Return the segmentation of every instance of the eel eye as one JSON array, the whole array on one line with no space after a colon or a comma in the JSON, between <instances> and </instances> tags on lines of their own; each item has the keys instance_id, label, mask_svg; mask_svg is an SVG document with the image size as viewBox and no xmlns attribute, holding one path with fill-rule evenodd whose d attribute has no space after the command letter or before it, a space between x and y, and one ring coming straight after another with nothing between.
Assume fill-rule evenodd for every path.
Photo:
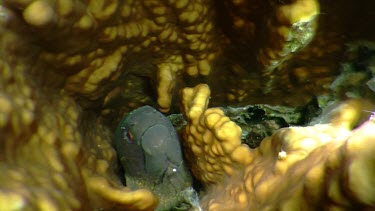
<instances>
[{"instance_id":1,"label":"eel eye","mask_svg":"<svg viewBox=\"0 0 375 211\"><path fill-rule=\"evenodd\" d=\"M129 143L134 143L134 137L130 131L124 130L123 133L123 138Z\"/></svg>"}]
</instances>

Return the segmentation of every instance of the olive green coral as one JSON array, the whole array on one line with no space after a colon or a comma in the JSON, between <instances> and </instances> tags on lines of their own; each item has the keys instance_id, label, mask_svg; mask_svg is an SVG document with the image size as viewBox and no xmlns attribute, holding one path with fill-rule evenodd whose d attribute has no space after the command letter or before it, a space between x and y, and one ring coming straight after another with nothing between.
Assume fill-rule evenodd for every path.
<instances>
[{"instance_id":1,"label":"olive green coral","mask_svg":"<svg viewBox=\"0 0 375 211\"><path fill-rule=\"evenodd\" d=\"M134 59L134 54L143 53L149 62L156 65L158 104L161 110L168 111L170 106L176 77L185 72L189 75L195 76L199 74L206 75L210 72L210 64L216 53L214 43L214 32L212 12L212 7L208 0L200 0L188 1L182 0L160 1L151 0L139 1L74 1L65 1L59 0L51 1L38 0L34 1L3 1L7 7L22 13L23 19L31 30L42 31L37 37L42 40L44 47L39 58L43 62L54 66L53 71L58 71L65 80L63 86L66 90L89 98L93 101L104 96L111 87L105 84L117 80L121 75L130 72L124 64L126 59ZM48 34L52 29L60 32ZM62 39L67 42L61 43Z\"/></svg>"},{"instance_id":2,"label":"olive green coral","mask_svg":"<svg viewBox=\"0 0 375 211\"><path fill-rule=\"evenodd\" d=\"M345 103L332 111L328 114L327 122L306 127L291 127L278 130L270 137L263 140L257 149L252 150L246 145L241 143L241 128L227 118L220 108L207 108L210 91L207 85L201 84L193 88L186 88L182 91L183 107L183 112L188 122L183 132L185 151L193 173L205 186L207 191L203 197L201 203L204 210L262 210L266 209L297 210L305 210L332 209L346 210L360 207L369 209L375 207L375 177L374 134L375 124L372 118L352 131L353 123L358 123L359 117L363 115L363 105L368 104L356 100ZM369 108L373 110L374 106L370 104Z\"/></svg>"},{"instance_id":3,"label":"olive green coral","mask_svg":"<svg viewBox=\"0 0 375 211\"><path fill-rule=\"evenodd\" d=\"M0 144L1 148L0 167L1 171L0 180L0 210L7 210L68 210L112 208L135 210L152 210L157 204L157 199L149 190L131 190L122 186L120 179L115 175L116 161L116 154L110 143L111 137L110 131L99 122L88 115L83 117L82 110L78 104L61 90L42 87L38 75L30 74L33 70L29 65L33 58L34 49L16 34L10 31L6 31L2 29L0 60Z\"/></svg>"},{"instance_id":4,"label":"olive green coral","mask_svg":"<svg viewBox=\"0 0 375 211\"><path fill-rule=\"evenodd\" d=\"M4 0L4 6L11 11L12 19L19 18L26 36L32 37L32 43L39 47L35 63L36 69L48 68L48 73L44 78L47 82L50 77L59 78L58 83L51 84L66 90L68 94L89 106L104 105L122 93L110 91L120 88L125 93L129 92L129 80L125 80L132 75L150 80L157 96L156 103L161 111L168 112L173 105L172 98L190 79L202 77L215 80L217 76L224 77L232 75L220 69L212 72L215 62L220 61L221 53L228 54L227 49L244 42L247 49L239 48L244 52L235 52L254 57L254 66L240 67L255 72L260 70L263 74L263 87L270 91L274 88L273 82L276 75L274 70L309 44L315 34L319 11L319 3L315 0L295 0L286 2L272 1L265 2L255 1L225 1L219 4L208 0L196 0L192 1L180 0L161 1L157 0L129 1L88 1L38 0L18 1ZM228 101L248 101L249 95L238 87L228 87ZM134 69L134 65L144 63L144 68ZM231 29L240 36L232 37L231 33L226 33ZM147 89L143 95L151 95L152 91ZM222 83L212 81L216 86ZM239 82L239 77L233 79ZM229 18L225 22L222 18ZM254 80L246 76L247 80ZM141 100L140 105L146 103ZM187 81L185 76L190 76Z\"/></svg>"},{"instance_id":5,"label":"olive green coral","mask_svg":"<svg viewBox=\"0 0 375 211\"><path fill-rule=\"evenodd\" d=\"M59 209L108 209L151 210L157 205L157 197L146 190L130 190L121 183L117 173L116 155L111 145L111 133L109 127L117 124L118 117L132 109L144 104L158 104L161 110L168 111L171 106L179 106L171 100L178 88L201 81L208 81L213 91L212 95L216 104L229 103L247 103L256 101L291 104L298 104L315 94L325 90L333 78L345 41L358 38L364 27L368 31L360 35L372 40L373 32L365 20L370 13L363 12L363 8L373 8L360 2L343 2L336 8L337 2L305 0L277 1L243 1L175 0L164 1L150 0L137 1L29 0L2 0L0 8L0 159L1 176L0 209L36 208L48 210ZM221 159L226 164L217 178L235 170L230 165L230 157ZM355 193L347 198L358 196L359 205L369 203L360 190L352 189ZM231 191L240 202L245 199L239 188ZM364 158L351 172L371 158L371 153L369 158ZM314 34L313 44L303 48ZM269 94L264 95L262 89L267 84ZM260 81L261 73L269 73L265 79ZM309 29L307 34L300 33L301 29ZM241 147L242 153L248 150ZM228 149L234 146L227 144ZM220 201L218 197L214 204ZM273 83L266 83L270 79Z\"/></svg>"}]
</instances>

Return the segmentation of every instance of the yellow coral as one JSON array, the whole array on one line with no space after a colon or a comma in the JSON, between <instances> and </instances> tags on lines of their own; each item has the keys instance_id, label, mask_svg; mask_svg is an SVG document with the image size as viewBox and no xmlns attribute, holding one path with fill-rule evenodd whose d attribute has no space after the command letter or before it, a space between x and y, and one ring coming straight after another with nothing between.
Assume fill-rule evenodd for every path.
<instances>
[{"instance_id":1,"label":"yellow coral","mask_svg":"<svg viewBox=\"0 0 375 211\"><path fill-rule=\"evenodd\" d=\"M185 127L183 135L185 141L184 144L187 150L185 152L191 165L192 171L197 178L205 183L216 183L223 180L224 175L233 175L235 171L236 165L245 165L251 162L251 156L248 156L250 152L247 145L241 145L241 129L235 123L230 121L219 108L207 109L210 91L207 85L202 84L192 88L185 88L182 93L183 112L190 124Z\"/></svg>"},{"instance_id":2,"label":"yellow coral","mask_svg":"<svg viewBox=\"0 0 375 211\"><path fill-rule=\"evenodd\" d=\"M33 2L29 5L27 7L23 12L23 16L26 22L31 25L38 26L43 26L53 21L54 15L53 9L51 7L46 1L38 0L40 1L35 1Z\"/></svg>"},{"instance_id":3,"label":"yellow coral","mask_svg":"<svg viewBox=\"0 0 375 211\"><path fill-rule=\"evenodd\" d=\"M157 69L157 84L158 103L162 111L166 112L170 109L176 75L180 75L185 72L190 75L195 76L199 74L208 75L211 68L211 63L216 55L214 44L213 18L209 2L205 0L186 1L182 0L172 1L157 1L153 0L135 1L113 1L92 0L85 3L78 1L74 2L57 0L50 1L39 0L35 1L5 1L6 6L15 10L22 8L23 18L32 30L54 31L59 29L60 33L52 34L41 38L48 40L48 47L43 48L39 61L50 65L65 78L63 87L73 95L80 95L92 100L101 99L109 88L108 82L116 81L121 75L129 74L128 69L124 64L125 60L134 59L142 62L153 63ZM133 56L139 52L145 55L141 60ZM60 45L59 40L69 39L67 43Z\"/></svg>"},{"instance_id":4,"label":"yellow coral","mask_svg":"<svg viewBox=\"0 0 375 211\"><path fill-rule=\"evenodd\" d=\"M14 34L7 31L0 40L0 45L3 50L0 54L0 154L0 188L0 210L22 210L26 209L45 210L87 210L98 209L153 210L157 205L157 198L149 190L131 190L123 186L115 171L117 160L115 151L111 146L111 132L100 122L88 116L83 118L82 110L73 99L57 89L47 89L40 85L38 76L25 74L31 69L26 65L30 58L20 57L17 53L9 54L9 48L20 50L16 52L33 52Z\"/></svg>"},{"instance_id":5,"label":"yellow coral","mask_svg":"<svg viewBox=\"0 0 375 211\"><path fill-rule=\"evenodd\" d=\"M257 210L281 208L283 210L315 210L321 207L348 209L359 204L364 207L375 207L375 185L374 157L375 145L372 143L375 137L375 125L374 121L368 121L351 132L346 123L342 125L334 124L319 124L307 127L292 127L278 130L272 137L266 138L256 150L251 150L245 145L240 143L241 129L228 119L219 108L206 109L210 92L207 85L199 85L193 88L187 88L182 91L183 105L183 111L188 121L183 133L186 156L192 166L192 170L195 176L206 185L207 192L202 200L202 205L205 210ZM344 114L348 111L359 110L357 114L363 111L361 107L351 106L359 104L350 102L341 106L341 112L335 112L330 118L336 121L340 119L345 123L349 120Z\"/></svg>"},{"instance_id":6,"label":"yellow coral","mask_svg":"<svg viewBox=\"0 0 375 211\"><path fill-rule=\"evenodd\" d=\"M319 2L316 0L293 0L283 5L277 5L277 3L273 3L275 10L274 16L272 16L267 20L268 34L264 45L259 49L258 60L263 67L263 73L267 78L271 77L265 87L266 92L272 88L274 82L272 77L274 69L301 49L307 46L315 36L317 26L319 10Z\"/></svg>"},{"instance_id":7,"label":"yellow coral","mask_svg":"<svg viewBox=\"0 0 375 211\"><path fill-rule=\"evenodd\" d=\"M318 2L312 0L264 1L152 0L133 1L103 0L2 0L0 8L0 160L0 210L29 208L50 210L59 209L111 209L152 210L156 205L156 198L145 190L130 190L122 186L116 173L116 155L110 143L110 130L101 121L104 113L113 112L115 116L143 104L150 103L153 92L149 90L149 79L156 79L157 100L161 109L167 112L172 102L174 86L185 86L178 79L189 84L191 77L184 81L184 75L191 76L204 75L214 87L216 104L228 101L219 97L232 93L228 99L239 102L248 103L264 84L253 76L253 68L242 64L253 64L247 60L255 55L270 77L281 77L289 101L303 104L300 87L311 95L310 88L328 84L342 49L343 41L364 30L356 26L349 32L339 28L347 23L341 14L355 18L364 19L363 5L351 2L339 7L332 1L321 1L328 15L321 15L320 36L312 46L286 67L278 66L286 70L293 69L297 84L289 79L290 74L278 72L278 76L271 70L307 43L315 32L316 15L319 11ZM264 177L277 178L260 164L255 166L258 155L239 143L240 130L224 116L219 109L207 111L207 117L198 117L206 112L208 90L195 104L189 118L198 127L190 126L191 133L199 136L201 131L205 131L206 123L211 127L200 139L191 139L189 157L200 165L192 165L195 172L201 171L203 176L196 175L212 189L217 188L222 195L207 195L206 199L212 199L210 207L220 207L221 202L229 202L227 194L234 198L235 206L246 207L248 199L255 199L253 206L261 207L260 202L269 201L271 205L283 201L285 209L299 205L298 197L302 197L301 183L289 184L299 190L292 193L291 201L287 203L282 195L284 187L274 193L282 194L274 197L268 189L273 184L281 184L279 179L269 179ZM359 140L347 145L349 150L343 150L350 158L357 157L357 149L364 155L351 160L345 160L346 174L340 180L348 179L347 192L343 193L336 173L326 189L305 188L315 197L323 191L337 204L328 206L346 207L354 197L364 206L373 203L372 186L372 145L368 143L372 136L363 138L372 131L373 125L369 123L353 135ZM329 151L318 151L319 147L313 151L296 150L301 153L296 155L283 151L278 152L279 171L295 177L288 169L299 168L297 163ZM228 62L212 71L212 63L220 51L226 51L227 47L240 49L234 51L235 75L226 69ZM326 172L326 165L320 164L310 170L305 187L312 187ZM343 162L340 154L333 153L329 158L332 169L339 168ZM325 149L325 144L306 140L297 145L302 149L307 146L320 146ZM350 114L347 119L343 118L332 121L347 127L352 127ZM279 90L268 98L268 102L280 103ZM290 128L291 137L302 137L297 134L303 128ZM326 139L333 130L327 126L327 130L317 134ZM115 101L118 95L127 95L127 101ZM260 159L267 166L276 155L271 153L269 161ZM270 151L266 143L258 153ZM225 138L232 130L236 133L229 139ZM257 196L250 195L249 190L257 191ZM302 35L293 40L288 39L293 35ZM199 160L197 156L204 155L206 160ZM219 159L212 159L221 154L226 156ZM352 6L361 9L352 13ZM206 143L213 149L202 148ZM274 140L286 138L275 135ZM367 23L357 25L370 28ZM106 118L113 124L117 123L111 118ZM293 156L296 160L306 157L301 161L293 162ZM226 7L228 2L237 7ZM292 94L298 97L290 101ZM233 181L246 182L239 185ZM310 64L318 64L311 69ZM264 95L259 97L264 103ZM315 126L309 130L315 132ZM356 178L361 178L360 184Z\"/></svg>"},{"instance_id":8,"label":"yellow coral","mask_svg":"<svg viewBox=\"0 0 375 211\"><path fill-rule=\"evenodd\" d=\"M35 58L35 70L48 72L43 80L48 84L50 78L59 78L53 85L66 90L68 94L90 106L105 106L103 101L107 97L107 101L116 101L118 97L134 90L128 90L132 82L129 78L134 75L145 80L151 79L154 92L148 87L143 87L143 94L151 98L153 94L157 94L156 102L162 111L167 112L173 104L172 98L178 89L183 87L184 83L175 83L179 81L189 83L192 79L184 76L202 76L215 86L224 86L220 78L225 81L225 88L215 97L216 101L249 103L253 100L252 95L257 94L260 88L266 86L268 91L273 90L276 75L287 78L278 81L280 87L287 88L287 94L293 87L293 81L289 81L285 70L290 68L279 67L286 61L308 44L315 34L319 3L315 0L269 1L230 1L216 2L205 0L196 0L192 1L180 0L163 1L159 0L125 1L112 0L108 1L36 0L30 1L4 0L4 7L14 12L11 25L18 18L22 18L22 25L16 27L32 32L32 43L39 51ZM242 65L240 59L250 59L243 68L246 72L238 77L227 71L225 65L213 69L213 64L222 53L234 55L236 65ZM271 81L265 85L247 74L256 72L258 66L266 76L264 81ZM317 71L304 67L306 72L299 81L307 80L312 83L311 77L303 77L310 73L316 78L322 76ZM337 36L330 39L332 46L327 51L340 52ZM113 95L107 95L116 86L123 86L123 91ZM309 58L316 53L316 45L314 45L304 56ZM326 65L323 65L329 74L324 75L328 78L335 72ZM239 49L234 52L227 52L228 48ZM138 69L133 68L138 64L145 65ZM318 43L327 42L324 36ZM322 89L321 83L313 86ZM239 82L242 90L237 90ZM323 80L324 85L330 81ZM278 71L272 71L279 66ZM307 95L312 96L308 90ZM137 102L138 105L145 102Z\"/></svg>"}]
</instances>

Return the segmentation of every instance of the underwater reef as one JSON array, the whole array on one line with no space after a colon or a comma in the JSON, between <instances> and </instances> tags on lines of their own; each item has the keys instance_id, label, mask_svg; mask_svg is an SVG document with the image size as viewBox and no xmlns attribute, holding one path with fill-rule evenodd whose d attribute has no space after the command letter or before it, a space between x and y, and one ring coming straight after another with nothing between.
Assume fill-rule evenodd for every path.
<instances>
[{"instance_id":1,"label":"underwater reef","mask_svg":"<svg viewBox=\"0 0 375 211\"><path fill-rule=\"evenodd\" d=\"M166 114L182 113L184 125L177 127L185 160L195 180L199 184L200 210L370 210L375 208L375 123L374 115L375 31L371 22L375 14L373 1L263 0L165 0L74 0L1 0L0 8L0 210L156 210L160 201L158 194L147 188L127 188L115 145L115 130L121 119L135 109L148 104ZM231 112L238 111L240 106L246 106L247 117L229 118ZM250 135L259 137L250 148L243 139ZM258 129L254 130L247 123L255 121ZM218 107L238 108L226 110ZM259 120L268 121L262 125Z\"/></svg>"}]
</instances>

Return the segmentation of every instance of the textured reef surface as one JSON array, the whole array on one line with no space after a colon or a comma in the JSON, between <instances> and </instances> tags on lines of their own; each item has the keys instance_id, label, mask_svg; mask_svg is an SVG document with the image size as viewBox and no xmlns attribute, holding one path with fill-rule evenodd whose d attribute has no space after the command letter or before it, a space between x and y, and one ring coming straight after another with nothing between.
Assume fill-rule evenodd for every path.
<instances>
[{"instance_id":1,"label":"textured reef surface","mask_svg":"<svg viewBox=\"0 0 375 211\"><path fill-rule=\"evenodd\" d=\"M220 108L207 108L210 95L210 88L205 84L200 84L193 88L186 88L182 91L183 113L188 122L183 131L183 142L187 159L194 176L205 185L206 192L201 201L202 210L332 210L374 209L375 192L374 179L374 150L375 126L374 117L362 112L375 109L374 105L368 101L356 100L350 100L327 110L317 119L314 125L303 127L290 127L277 130L273 135L264 139L258 148L254 150L247 145L241 143L241 128L228 118Z\"/></svg>"},{"instance_id":2,"label":"textured reef surface","mask_svg":"<svg viewBox=\"0 0 375 211\"><path fill-rule=\"evenodd\" d=\"M374 18L375 1L261 0L136 0L1 0L0 8L0 210L155 210L160 200L159 195L146 188L134 188L126 186L114 142L114 130L124 115L144 105L150 105L167 114L182 112L186 122L177 128L180 133L184 156L193 176L202 185L200 196L202 210L264 210L373 209L375 205L375 138L373 112L375 82L375 30L370 20ZM207 109L209 97L211 106L234 107L245 106L247 113L241 113L239 108L228 109L225 113L219 108ZM240 114L232 121L227 117L236 112ZM302 121L299 114L310 112ZM241 143L241 136L252 148Z\"/></svg>"}]
</instances>

